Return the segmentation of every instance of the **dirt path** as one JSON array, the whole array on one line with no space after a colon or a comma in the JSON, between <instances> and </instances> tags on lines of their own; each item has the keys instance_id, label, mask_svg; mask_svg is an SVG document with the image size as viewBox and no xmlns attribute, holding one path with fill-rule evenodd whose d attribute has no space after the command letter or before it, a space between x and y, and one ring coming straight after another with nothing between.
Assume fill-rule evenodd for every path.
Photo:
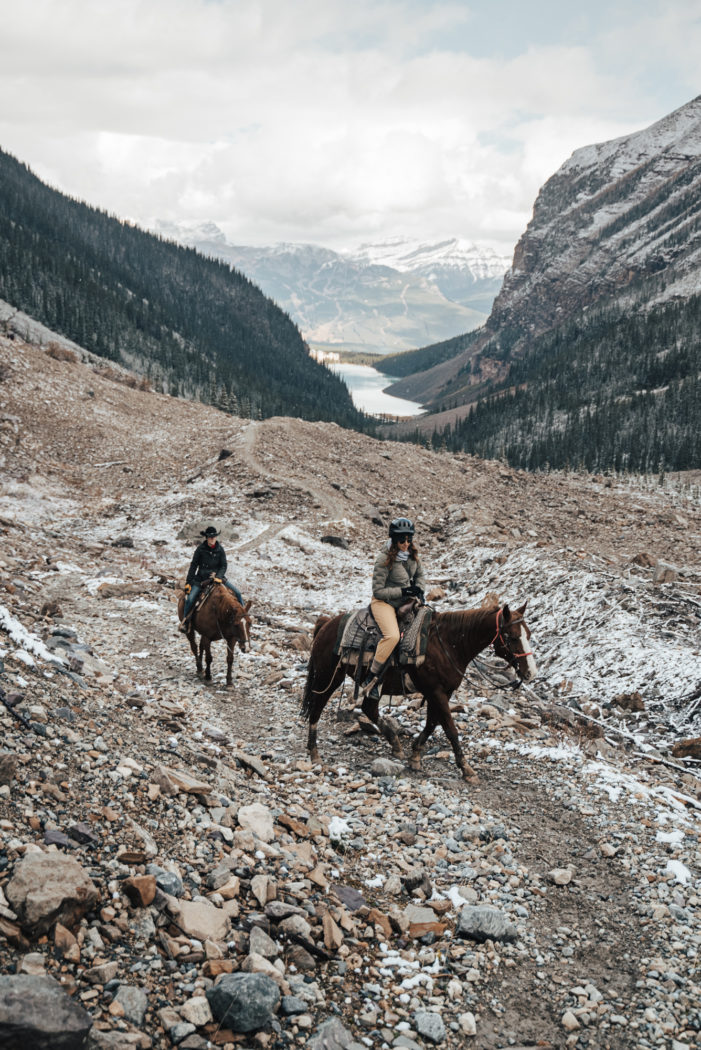
<instances>
[{"instance_id":1,"label":"dirt path","mask_svg":"<svg viewBox=\"0 0 701 1050\"><path fill-rule=\"evenodd\" d=\"M237 440L236 451L242 462L250 469L273 481L278 482L305 495L309 495L320 504L326 515L333 520L342 518L346 511L344 503L330 491L331 486L312 485L289 477L272 469L270 463L264 463L256 453L256 439L261 425L252 420L242 431ZM275 421L281 428L280 441L294 440L295 421L291 419L281 419Z\"/></svg>"}]
</instances>

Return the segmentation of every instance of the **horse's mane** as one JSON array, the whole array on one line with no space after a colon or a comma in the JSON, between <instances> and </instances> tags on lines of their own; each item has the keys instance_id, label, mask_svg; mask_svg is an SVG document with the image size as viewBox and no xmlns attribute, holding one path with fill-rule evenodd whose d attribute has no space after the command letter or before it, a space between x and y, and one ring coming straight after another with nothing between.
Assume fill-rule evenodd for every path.
<instances>
[{"instance_id":1,"label":"horse's mane","mask_svg":"<svg viewBox=\"0 0 701 1050\"><path fill-rule=\"evenodd\" d=\"M243 616L245 611L234 594L224 584L216 584L211 596L211 600L216 603L215 608L218 608L219 615L234 616L240 611Z\"/></svg>"},{"instance_id":2,"label":"horse's mane","mask_svg":"<svg viewBox=\"0 0 701 1050\"><path fill-rule=\"evenodd\" d=\"M471 609L440 612L436 613L441 629L448 628L451 632L456 631L461 634L466 634L482 627L487 620L492 619L499 607L497 603L493 606Z\"/></svg>"}]
</instances>

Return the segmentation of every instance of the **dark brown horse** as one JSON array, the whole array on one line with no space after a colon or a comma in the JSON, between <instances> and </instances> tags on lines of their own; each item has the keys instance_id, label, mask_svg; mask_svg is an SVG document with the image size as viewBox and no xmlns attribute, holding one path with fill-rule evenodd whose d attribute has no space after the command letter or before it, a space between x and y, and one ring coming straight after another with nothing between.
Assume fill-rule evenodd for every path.
<instances>
[{"instance_id":1,"label":"dark brown horse","mask_svg":"<svg viewBox=\"0 0 701 1050\"><path fill-rule=\"evenodd\" d=\"M529 681L536 673L535 661L528 645L530 632L524 617L526 603L513 614L508 606L467 610L458 612L434 613L429 634L425 661L418 667L409 666L405 669L418 692L422 693L426 702L426 726L413 742L409 764L412 769L419 771L422 749L435 728L440 723L452 746L458 767L466 780L476 780L476 775L463 756L457 730L450 711L450 698L461 682L470 661L492 643L496 654L511 665L522 680ZM332 618L322 616L317 622L308 665L308 673L301 711L303 717L309 721L308 748L312 762L318 763L317 726L322 712L328 700L347 674L353 676L354 668L343 662L333 652L342 613ZM363 711L390 743L394 757L404 757L396 728L379 714L379 703L367 697L362 702ZM399 695L403 693L399 670L390 666L383 681L382 692L391 695Z\"/></svg>"},{"instance_id":2,"label":"dark brown horse","mask_svg":"<svg viewBox=\"0 0 701 1050\"><path fill-rule=\"evenodd\" d=\"M234 649L237 643L243 652L250 643L250 633L251 619L249 615L251 604L250 599L243 607L238 601L232 591L222 584L214 582L207 590L202 603L196 611L190 616L187 637L196 660L197 672L201 675L203 670L202 655L206 657L205 672L205 680L211 680L211 642L223 638L227 646L227 669L226 684L231 686ZM178 619L182 622L185 597L183 593L179 598L178 607ZM201 635L198 649L196 633Z\"/></svg>"}]
</instances>

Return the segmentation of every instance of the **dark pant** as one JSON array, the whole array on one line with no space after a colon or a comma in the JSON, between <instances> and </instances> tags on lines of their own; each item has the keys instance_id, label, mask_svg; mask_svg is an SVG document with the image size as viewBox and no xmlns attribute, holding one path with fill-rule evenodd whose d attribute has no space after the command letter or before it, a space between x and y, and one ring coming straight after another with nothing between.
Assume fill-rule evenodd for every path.
<instances>
[{"instance_id":1,"label":"dark pant","mask_svg":"<svg viewBox=\"0 0 701 1050\"><path fill-rule=\"evenodd\" d=\"M194 582L186 599L183 614L183 620L188 616L194 604L202 589L202 583ZM243 605L243 601L240 590L228 580L224 578L221 582L230 590L232 591L241 605Z\"/></svg>"}]
</instances>

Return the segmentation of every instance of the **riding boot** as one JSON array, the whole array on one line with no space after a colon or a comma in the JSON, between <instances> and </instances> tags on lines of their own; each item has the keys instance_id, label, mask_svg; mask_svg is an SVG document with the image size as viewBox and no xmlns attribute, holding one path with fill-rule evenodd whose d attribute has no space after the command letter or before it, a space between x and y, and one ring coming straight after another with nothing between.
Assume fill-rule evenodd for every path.
<instances>
[{"instance_id":1,"label":"riding boot","mask_svg":"<svg viewBox=\"0 0 701 1050\"><path fill-rule=\"evenodd\" d=\"M376 701L379 701L381 697L381 685L386 665L380 665L373 659L365 680L362 685L361 690L364 696Z\"/></svg>"}]
</instances>

